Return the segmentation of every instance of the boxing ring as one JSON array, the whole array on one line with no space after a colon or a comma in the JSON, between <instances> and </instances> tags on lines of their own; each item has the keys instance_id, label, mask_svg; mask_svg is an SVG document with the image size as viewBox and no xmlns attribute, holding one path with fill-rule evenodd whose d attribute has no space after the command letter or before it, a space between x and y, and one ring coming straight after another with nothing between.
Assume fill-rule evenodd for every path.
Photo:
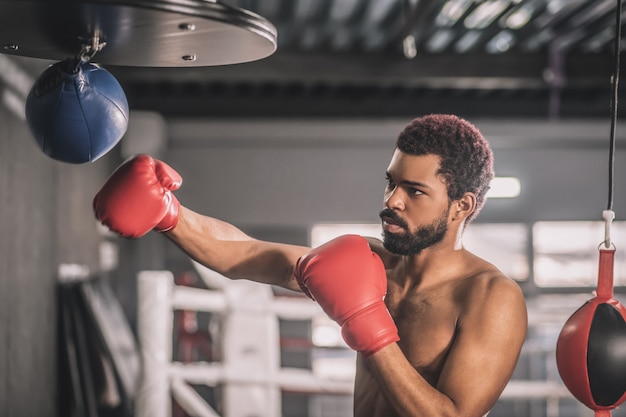
<instances>
[{"instance_id":1,"label":"boxing ring","mask_svg":"<svg viewBox=\"0 0 626 417\"><path fill-rule=\"evenodd\" d=\"M218 290L208 290L175 285L173 273L166 271L141 271L138 277L138 335L143 361L144 373L136 400L136 417L168 417L172 414L170 394L189 415L213 417L218 415L189 384L202 384L211 387L222 386L223 416L228 417L253 415L261 417L281 416L281 390L311 393L351 394L353 382L320 377L309 370L280 367L280 349L279 320L302 320L311 319L322 314L321 309L308 299L293 297L273 297L271 287L246 281L230 282ZM188 363L172 362L173 319L175 310L187 310L221 314L224 324L221 339L222 362L202 362Z\"/></svg>"},{"instance_id":2,"label":"boxing ring","mask_svg":"<svg viewBox=\"0 0 626 417\"><path fill-rule=\"evenodd\" d=\"M189 415L205 417L240 417L244 416L281 417L281 393L285 391L312 394L336 394L351 395L353 391L353 380L326 375L307 369L281 367L279 320L311 320L324 314L317 304L306 298L274 296L270 286L246 281L231 281L215 273L210 277L212 290L176 285L174 275L168 271L141 271L138 276L138 336L144 372L135 402L136 417L170 417L172 413L172 398ZM223 324L219 341L222 353L220 362L178 362L172 360L175 311L182 310L211 313L220 316ZM514 378L505 389L500 399L546 399L547 416L558 416L559 401L572 396L559 381L518 380ZM209 387L220 387L220 413L211 407L191 385L205 385ZM208 281L204 273L203 280Z\"/></svg>"}]
</instances>

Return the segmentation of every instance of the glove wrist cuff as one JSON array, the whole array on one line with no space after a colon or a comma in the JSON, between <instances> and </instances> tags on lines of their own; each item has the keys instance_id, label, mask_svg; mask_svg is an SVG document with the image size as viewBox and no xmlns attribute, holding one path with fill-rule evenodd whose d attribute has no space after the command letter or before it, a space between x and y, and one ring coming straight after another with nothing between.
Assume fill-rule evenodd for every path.
<instances>
[{"instance_id":1,"label":"glove wrist cuff","mask_svg":"<svg viewBox=\"0 0 626 417\"><path fill-rule=\"evenodd\" d=\"M360 352L366 357L376 352L386 346L392 343L400 340L396 326L383 301L372 305L349 318L342 324L342 335L346 343L353 349Z\"/></svg>"},{"instance_id":2,"label":"glove wrist cuff","mask_svg":"<svg viewBox=\"0 0 626 417\"><path fill-rule=\"evenodd\" d=\"M168 209L163 218L153 229L159 232L166 232L176 227L178 223L180 207L180 203L173 193L169 192L165 195L170 197L170 201L165 205Z\"/></svg>"}]
</instances>

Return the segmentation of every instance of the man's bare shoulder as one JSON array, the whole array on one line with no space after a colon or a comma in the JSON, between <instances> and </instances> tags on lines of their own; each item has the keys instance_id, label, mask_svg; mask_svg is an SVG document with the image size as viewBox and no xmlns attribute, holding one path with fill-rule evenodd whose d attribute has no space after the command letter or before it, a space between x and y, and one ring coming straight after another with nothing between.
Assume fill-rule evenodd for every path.
<instances>
[{"instance_id":1,"label":"man's bare shoulder","mask_svg":"<svg viewBox=\"0 0 626 417\"><path fill-rule=\"evenodd\" d=\"M384 248L383 242L378 238L363 236L368 242L372 251L380 257L384 264L386 269L391 269L399 260L401 256L393 254Z\"/></svg>"},{"instance_id":2,"label":"man's bare shoulder","mask_svg":"<svg viewBox=\"0 0 626 417\"><path fill-rule=\"evenodd\" d=\"M513 314L526 315L526 305L524 295L521 288L517 282L507 276L495 266L483 260L473 274L466 279L463 286L463 291L466 301L466 306L470 309L479 309L484 312L492 310L502 312L508 311Z\"/></svg>"}]
</instances>

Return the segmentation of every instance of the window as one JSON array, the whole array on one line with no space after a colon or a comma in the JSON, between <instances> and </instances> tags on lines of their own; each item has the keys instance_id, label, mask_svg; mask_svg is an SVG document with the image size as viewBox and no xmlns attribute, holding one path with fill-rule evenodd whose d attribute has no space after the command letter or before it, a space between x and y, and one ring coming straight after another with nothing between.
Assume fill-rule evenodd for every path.
<instances>
[{"instance_id":1,"label":"window","mask_svg":"<svg viewBox=\"0 0 626 417\"><path fill-rule=\"evenodd\" d=\"M528 279L529 273L529 263L527 253L527 225L520 223L487 224L471 223L466 229L464 233L463 240L464 245L469 251L493 264L501 270L504 274L513 279L520 281Z\"/></svg>"},{"instance_id":2,"label":"window","mask_svg":"<svg viewBox=\"0 0 626 417\"><path fill-rule=\"evenodd\" d=\"M511 278L520 281L527 280L532 273L536 285L540 287L595 287L597 283L599 249L604 240L604 221L544 221L535 223L529 231L530 226L523 223L471 223L464 232L463 240L464 246L471 252L493 264ZM381 237L382 229L380 224L325 223L313 225L310 234L310 242L313 248L343 234L358 234L366 236ZM613 221L611 228L611 239L616 248L614 268L614 286L626 286L626 252L620 249L626 248L626 221ZM530 249L534 250L532 263L528 255ZM532 249L528 240L532 230Z\"/></svg>"},{"instance_id":3,"label":"window","mask_svg":"<svg viewBox=\"0 0 626 417\"><path fill-rule=\"evenodd\" d=\"M593 287L597 285L599 249L604 240L604 221L561 221L559 222L536 222L533 227L534 267L534 278L537 285L543 287L573 287L588 286ZM620 248L626 247L626 222L613 222L611 228L611 239L617 249L615 254L614 271L614 285L626 285L626 258Z\"/></svg>"},{"instance_id":4,"label":"window","mask_svg":"<svg viewBox=\"0 0 626 417\"><path fill-rule=\"evenodd\" d=\"M470 224L465 231L463 239L464 246L475 254L492 263L512 279L519 280L526 280L529 275L529 263L527 253L527 225L520 223L506 223L504 224ZM336 237L346 234L357 234L365 236L382 237L382 226L378 224L327 223L314 225L311 230L310 237L311 246L316 247Z\"/></svg>"}]
</instances>

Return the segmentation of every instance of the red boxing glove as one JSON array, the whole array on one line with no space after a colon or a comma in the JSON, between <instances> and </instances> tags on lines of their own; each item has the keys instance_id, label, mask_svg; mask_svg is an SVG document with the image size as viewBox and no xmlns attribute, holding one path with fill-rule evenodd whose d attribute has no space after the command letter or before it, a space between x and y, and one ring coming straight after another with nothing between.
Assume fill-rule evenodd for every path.
<instances>
[{"instance_id":1,"label":"red boxing glove","mask_svg":"<svg viewBox=\"0 0 626 417\"><path fill-rule=\"evenodd\" d=\"M151 230L164 231L169 230L177 226L180 204L172 192L180 187L182 183L182 177L170 166L147 155L140 155L127 160L115 170L93 200L93 207L96 218L103 224L113 231L125 237L136 238L143 236Z\"/></svg>"},{"instance_id":2,"label":"red boxing glove","mask_svg":"<svg viewBox=\"0 0 626 417\"><path fill-rule=\"evenodd\" d=\"M362 237L354 235L347 235L335 239L303 255L296 264L295 275L297 281L305 293L318 302L327 315L342 327L342 335L348 346L368 357L385 346L399 340L397 328L384 303L387 286L386 270L379 256L372 252L367 241Z\"/></svg>"}]
</instances>

